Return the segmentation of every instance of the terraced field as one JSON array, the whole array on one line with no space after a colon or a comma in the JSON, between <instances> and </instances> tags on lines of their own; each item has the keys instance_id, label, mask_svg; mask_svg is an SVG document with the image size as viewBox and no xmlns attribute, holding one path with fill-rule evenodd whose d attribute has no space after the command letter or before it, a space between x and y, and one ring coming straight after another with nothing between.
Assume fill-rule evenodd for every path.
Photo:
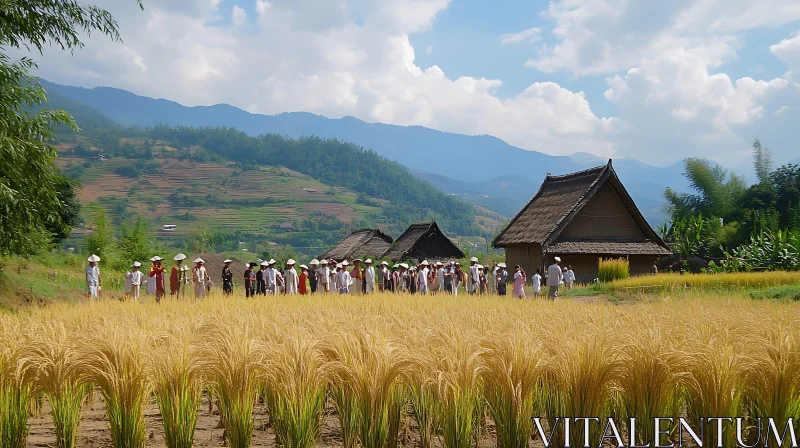
<instances>
[{"instance_id":1,"label":"terraced field","mask_svg":"<svg viewBox=\"0 0 800 448\"><path fill-rule=\"evenodd\" d=\"M125 201L126 210L148 217L156 231L164 224L177 224L177 231L168 236L178 236L199 228L224 228L258 234L273 234L280 224L286 222L301 222L320 213L334 217L347 224L365 219L367 214L379 214L381 209L356 203L357 194L344 188L332 188L310 177L283 167L266 167L259 170L242 171L232 166L167 158L155 159L160 165L160 174L143 174L137 178L124 177L114 172L117 168L144 163L139 159L116 158L88 163L86 158L60 157L58 161L60 168L80 173L77 177L82 185L78 194L82 204L96 203L107 207L112 200ZM372 200L379 204L387 201ZM178 199L172 199L171 195L177 195Z\"/></svg>"}]
</instances>

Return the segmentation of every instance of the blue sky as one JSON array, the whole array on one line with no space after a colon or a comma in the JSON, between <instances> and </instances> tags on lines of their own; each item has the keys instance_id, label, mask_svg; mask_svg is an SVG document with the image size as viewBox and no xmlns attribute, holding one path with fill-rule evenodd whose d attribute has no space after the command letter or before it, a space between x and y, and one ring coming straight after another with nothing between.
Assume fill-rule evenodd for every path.
<instances>
[{"instance_id":1,"label":"blue sky","mask_svg":"<svg viewBox=\"0 0 800 448\"><path fill-rule=\"evenodd\" d=\"M740 171L749 171L751 141L757 136L774 151L776 163L786 162L799 156L797 120L800 116L800 35L800 3L787 0L676 0L664 3L645 0L574 0L489 2L476 0L145 0L145 12L138 11L133 1L94 0L117 16L125 43L119 44L97 36L73 56L48 50L40 61L40 75L52 81L81 86L114 86L148 96L168 98L188 105L227 103L257 113L308 111L332 117L353 116L372 122L425 126L450 132L494 135L524 149L562 155L585 151L603 157L632 157L654 165L669 165L691 156L706 157Z\"/></svg>"}]
</instances>

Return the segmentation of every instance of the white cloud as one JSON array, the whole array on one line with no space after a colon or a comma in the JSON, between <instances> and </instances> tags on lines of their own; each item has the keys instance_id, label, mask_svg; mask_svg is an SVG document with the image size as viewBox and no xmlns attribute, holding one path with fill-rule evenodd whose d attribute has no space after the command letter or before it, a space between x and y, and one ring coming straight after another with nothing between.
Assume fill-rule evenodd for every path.
<instances>
[{"instance_id":1,"label":"white cloud","mask_svg":"<svg viewBox=\"0 0 800 448\"><path fill-rule=\"evenodd\" d=\"M242 8L235 4L233 7L231 18L232 23L237 26L241 26L247 23L248 16L246 11Z\"/></svg>"},{"instance_id":2,"label":"white cloud","mask_svg":"<svg viewBox=\"0 0 800 448\"><path fill-rule=\"evenodd\" d=\"M430 55L431 53L432 55L433 50L433 46L428 46L426 50L426 53Z\"/></svg>"},{"instance_id":3,"label":"white cloud","mask_svg":"<svg viewBox=\"0 0 800 448\"><path fill-rule=\"evenodd\" d=\"M535 83L514 97L500 99L495 92L501 80L472 77L449 78L438 66L420 67L415 63L415 51L409 41L409 34L431 27L437 15L448 6L449 0L349 1L308 0L301 2L290 0L256 1L257 31L215 25L218 13L210 4L203 9L187 2L182 8L167 0L149 0L144 13L110 0L95 0L110 9L119 20L125 44L140 57L121 54L119 44L95 38L73 56L50 50L40 61L41 75L48 80L77 85L111 85L149 96L168 98L189 105L228 103L253 112L270 114L291 111L308 111L332 117L351 115L369 121L408 125L422 125L451 132L495 135L521 147L565 155L582 150L610 156L615 148L604 136L616 128L617 120L595 116L583 92L572 92L552 82ZM119 59L114 65L107 62L111 57ZM231 22L237 23L235 7ZM141 67L159 67L152 71Z\"/></svg>"},{"instance_id":4,"label":"white cloud","mask_svg":"<svg viewBox=\"0 0 800 448\"><path fill-rule=\"evenodd\" d=\"M796 72L800 71L800 33L795 33L794 37L790 38L784 39L777 43L770 46L770 51L784 62L785 62L792 72Z\"/></svg>"},{"instance_id":5,"label":"white cloud","mask_svg":"<svg viewBox=\"0 0 800 448\"><path fill-rule=\"evenodd\" d=\"M526 42L532 43L541 40L540 33L542 29L534 27L535 28L530 28L517 33L504 34L500 36L501 41L501 45L505 45Z\"/></svg>"}]
</instances>

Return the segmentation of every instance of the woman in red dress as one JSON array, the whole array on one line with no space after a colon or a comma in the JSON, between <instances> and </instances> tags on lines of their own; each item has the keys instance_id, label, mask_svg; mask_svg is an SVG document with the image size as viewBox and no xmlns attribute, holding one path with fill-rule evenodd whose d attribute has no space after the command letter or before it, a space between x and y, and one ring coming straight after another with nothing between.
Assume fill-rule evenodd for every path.
<instances>
[{"instance_id":1,"label":"woman in red dress","mask_svg":"<svg viewBox=\"0 0 800 448\"><path fill-rule=\"evenodd\" d=\"M299 277L299 282L298 291L300 295L306 295L307 291L306 282L308 278L308 267L305 265L300 265L301 273Z\"/></svg>"},{"instance_id":2,"label":"woman in red dress","mask_svg":"<svg viewBox=\"0 0 800 448\"><path fill-rule=\"evenodd\" d=\"M153 263L149 273L149 277L154 277L156 285L156 302L159 303L163 297L165 292L165 267L161 263L162 259L158 255L150 259Z\"/></svg>"}]
</instances>

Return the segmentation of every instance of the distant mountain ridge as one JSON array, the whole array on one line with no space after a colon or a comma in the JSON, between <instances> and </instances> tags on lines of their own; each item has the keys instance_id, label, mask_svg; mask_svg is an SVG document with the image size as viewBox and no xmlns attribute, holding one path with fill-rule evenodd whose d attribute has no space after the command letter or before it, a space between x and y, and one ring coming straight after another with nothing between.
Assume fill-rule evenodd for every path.
<instances>
[{"instance_id":1,"label":"distant mountain ridge","mask_svg":"<svg viewBox=\"0 0 800 448\"><path fill-rule=\"evenodd\" d=\"M419 177L430 181L444 192L458 195L506 216L513 216L535 192L547 173L562 174L603 164L606 160L587 153L579 153L568 156L552 156L511 146L500 139L489 135L470 136L439 131L419 126L401 126L366 122L353 117L332 119L305 112L284 113L276 115L252 114L227 104L187 107L173 101L143 97L124 90L105 87L89 89L59 85L41 80L45 89L94 108L121 125L154 126L158 124L194 126L223 126L234 127L251 135L277 134L295 138L311 135L351 142L405 165ZM680 164L662 168L651 166L632 159L618 159L613 162L616 171L651 224L656 225L663 221L663 191L668 186L683 192L687 187ZM495 183L502 184L503 178L515 187L493 188Z\"/></svg>"}]
</instances>

